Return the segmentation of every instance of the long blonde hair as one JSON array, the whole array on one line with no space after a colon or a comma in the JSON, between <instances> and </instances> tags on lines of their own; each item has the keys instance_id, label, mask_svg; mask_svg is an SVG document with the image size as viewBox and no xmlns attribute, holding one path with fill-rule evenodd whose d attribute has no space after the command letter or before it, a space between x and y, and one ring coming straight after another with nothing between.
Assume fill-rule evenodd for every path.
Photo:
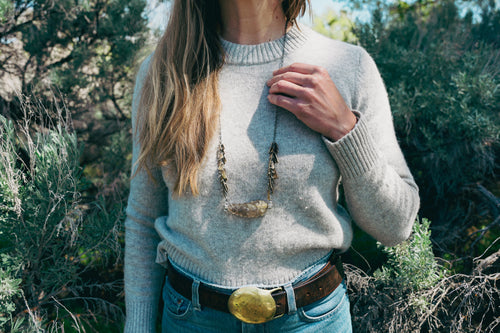
<instances>
[{"instance_id":1,"label":"long blonde hair","mask_svg":"<svg viewBox=\"0 0 500 333\"><path fill-rule=\"evenodd\" d=\"M175 174L176 179L173 194L181 197L189 185L193 196L198 194L197 178L199 169L206 152L209 143L217 129L220 104L218 89L218 75L224 63L224 53L219 37L221 18L219 2L215 0L175 0L168 25L155 50L143 86L137 116L136 132L141 148L137 162L139 170L143 168L151 175L150 168L156 165L168 165ZM307 0L282 0L282 7L288 21L295 23L296 18L305 13Z\"/></svg>"}]
</instances>

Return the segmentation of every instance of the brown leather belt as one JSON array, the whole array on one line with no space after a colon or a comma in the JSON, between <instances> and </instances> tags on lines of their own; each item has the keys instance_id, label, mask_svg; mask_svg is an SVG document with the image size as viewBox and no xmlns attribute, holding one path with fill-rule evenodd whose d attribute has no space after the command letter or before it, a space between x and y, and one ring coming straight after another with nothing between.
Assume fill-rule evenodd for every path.
<instances>
[{"instance_id":1,"label":"brown leather belt","mask_svg":"<svg viewBox=\"0 0 500 333\"><path fill-rule=\"evenodd\" d=\"M343 278L342 264L338 255L332 255L327 263L317 274L305 281L300 282L293 286L297 308L303 307L318 301L332 293L339 285ZM220 311L229 313L228 302L231 294L222 292L207 285L200 284L199 289L199 301L201 306L205 306ZM173 289L186 298L192 300L192 288L193 280L178 271L168 262L168 279ZM274 318L281 316L288 312L288 308L286 292L282 288L273 292L272 295L276 304L276 311Z\"/></svg>"}]
</instances>

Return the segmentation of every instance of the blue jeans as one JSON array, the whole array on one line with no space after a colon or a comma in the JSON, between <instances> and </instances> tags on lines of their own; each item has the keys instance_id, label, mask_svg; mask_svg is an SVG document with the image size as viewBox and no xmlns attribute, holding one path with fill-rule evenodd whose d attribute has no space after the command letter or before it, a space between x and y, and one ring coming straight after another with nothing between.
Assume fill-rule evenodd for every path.
<instances>
[{"instance_id":1,"label":"blue jeans","mask_svg":"<svg viewBox=\"0 0 500 333\"><path fill-rule=\"evenodd\" d=\"M177 293L171 286L167 278L164 285L163 294L164 306L162 324L162 333L192 333L197 332L201 333L230 332L289 332L314 333L321 332L352 333L351 319L346 286L344 281L328 296L323 299L304 307L296 309L294 313L290 313L263 324L247 324L240 321L230 314L205 307L199 307L190 300ZM321 265L310 269L297 278L293 283L305 280L312 276L321 269ZM189 277L196 281L194 276ZM197 300L194 294L192 299Z\"/></svg>"}]
</instances>

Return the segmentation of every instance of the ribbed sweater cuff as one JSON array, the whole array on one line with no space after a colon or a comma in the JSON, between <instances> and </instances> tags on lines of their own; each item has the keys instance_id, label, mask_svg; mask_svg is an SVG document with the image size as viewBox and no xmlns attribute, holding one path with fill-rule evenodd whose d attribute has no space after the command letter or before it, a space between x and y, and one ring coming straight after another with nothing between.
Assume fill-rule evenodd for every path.
<instances>
[{"instance_id":1,"label":"ribbed sweater cuff","mask_svg":"<svg viewBox=\"0 0 500 333\"><path fill-rule=\"evenodd\" d=\"M155 333L156 329L156 322L157 310L158 304L154 305L149 302L126 302L127 311L127 315L125 328L124 333Z\"/></svg>"},{"instance_id":2,"label":"ribbed sweater cuff","mask_svg":"<svg viewBox=\"0 0 500 333\"><path fill-rule=\"evenodd\" d=\"M333 142L324 137L323 139L328 148L329 151L337 163L342 176L345 178L352 178L357 177L367 172L372 169L379 159L379 154L375 148L373 140L370 135L367 127L361 116L353 130L336 142Z\"/></svg>"}]
</instances>

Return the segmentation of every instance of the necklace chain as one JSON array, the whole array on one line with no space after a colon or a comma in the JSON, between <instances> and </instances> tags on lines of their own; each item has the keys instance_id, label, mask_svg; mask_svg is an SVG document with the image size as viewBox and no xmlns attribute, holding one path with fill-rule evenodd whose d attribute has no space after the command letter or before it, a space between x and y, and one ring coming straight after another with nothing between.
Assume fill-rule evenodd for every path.
<instances>
[{"instance_id":1,"label":"necklace chain","mask_svg":"<svg viewBox=\"0 0 500 333\"><path fill-rule=\"evenodd\" d=\"M274 120L273 139L269 151L269 155L267 175L267 202L261 200L257 200L245 203L236 204L228 202L228 194L227 175L225 167L226 160L225 153L225 148L222 142L222 126L220 112L219 115L219 144L217 152L217 162L218 176L225 202L224 209L232 214L248 218L253 218L262 216L273 206L271 195L273 194L276 180L278 176L276 169L276 165L278 162L278 155L279 149L276 140L278 121L278 113L276 107ZM280 61L280 68L282 68L284 64L285 51L287 40L287 35L288 19L285 24L284 35L282 45L282 53Z\"/></svg>"}]
</instances>

